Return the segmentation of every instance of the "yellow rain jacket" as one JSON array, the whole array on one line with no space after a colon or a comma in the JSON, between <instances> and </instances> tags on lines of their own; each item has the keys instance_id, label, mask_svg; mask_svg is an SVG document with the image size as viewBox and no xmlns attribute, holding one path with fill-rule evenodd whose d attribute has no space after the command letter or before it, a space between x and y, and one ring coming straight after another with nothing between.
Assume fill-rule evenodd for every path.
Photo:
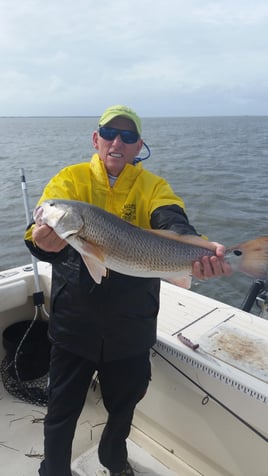
<instances>
[{"instance_id":1,"label":"yellow rain jacket","mask_svg":"<svg viewBox=\"0 0 268 476\"><path fill-rule=\"evenodd\" d=\"M99 158L98 154L93 154L92 161L69 166L60 171L47 185L38 203L39 204L48 199L66 199L83 201L100 207L130 222L143 228L151 228L151 216L154 210L161 206L172 205L177 204L183 211L184 207L184 203L182 199L175 195L170 186L164 179L144 169L140 162L135 166L127 164L120 175L117 179L113 187L110 186L108 176L103 161ZM29 230L25 239L31 239Z\"/></svg>"},{"instance_id":2,"label":"yellow rain jacket","mask_svg":"<svg viewBox=\"0 0 268 476\"><path fill-rule=\"evenodd\" d=\"M25 241L32 254L39 259L51 262L53 266L49 334L51 341L74 353L98 362L101 355L104 360L122 359L145 352L156 342L156 321L159 308L159 296L160 280L156 278L143 278L133 277L110 271L107 278L103 278L101 284L97 285L90 276L79 253L68 244L60 253L45 252L33 244L31 225L25 234ZM143 169L142 164L125 166L112 188L103 162L99 158L98 154L94 154L91 161L70 166L63 169L48 183L38 203L48 199L66 199L84 201L100 207L136 225L146 228L166 228L182 233L197 234L189 223L184 211L184 202L175 195L168 183L163 179Z\"/></svg>"}]
</instances>

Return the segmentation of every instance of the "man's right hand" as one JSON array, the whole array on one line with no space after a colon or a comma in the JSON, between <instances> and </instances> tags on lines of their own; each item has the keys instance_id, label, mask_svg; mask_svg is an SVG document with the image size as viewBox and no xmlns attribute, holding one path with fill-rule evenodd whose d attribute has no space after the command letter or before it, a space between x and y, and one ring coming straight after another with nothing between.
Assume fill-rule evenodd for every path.
<instances>
[{"instance_id":1,"label":"man's right hand","mask_svg":"<svg viewBox=\"0 0 268 476\"><path fill-rule=\"evenodd\" d=\"M35 224L32 231L32 237L33 241L38 247L44 251L51 252L60 252L67 244L67 242L59 237L54 230L47 225L46 224L42 225Z\"/></svg>"}]
</instances>

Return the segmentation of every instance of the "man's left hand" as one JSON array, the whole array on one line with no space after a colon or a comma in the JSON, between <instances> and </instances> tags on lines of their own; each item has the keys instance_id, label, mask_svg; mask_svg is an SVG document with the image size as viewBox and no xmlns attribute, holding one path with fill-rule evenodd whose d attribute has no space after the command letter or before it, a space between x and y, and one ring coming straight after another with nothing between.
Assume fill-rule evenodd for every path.
<instances>
[{"instance_id":1,"label":"man's left hand","mask_svg":"<svg viewBox=\"0 0 268 476\"><path fill-rule=\"evenodd\" d=\"M213 277L228 276L232 275L232 268L228 263L224 261L224 257L226 248L222 245L216 242L211 242L215 247L215 256L209 257L210 256L205 256L199 261L194 262L192 268L192 273L195 278L200 279L208 279Z\"/></svg>"}]
</instances>

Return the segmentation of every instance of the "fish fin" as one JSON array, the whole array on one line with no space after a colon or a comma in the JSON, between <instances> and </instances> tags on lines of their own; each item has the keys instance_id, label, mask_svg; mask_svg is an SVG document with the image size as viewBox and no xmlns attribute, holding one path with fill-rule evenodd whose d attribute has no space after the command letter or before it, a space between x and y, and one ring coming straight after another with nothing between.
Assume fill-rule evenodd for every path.
<instances>
[{"instance_id":1,"label":"fish fin","mask_svg":"<svg viewBox=\"0 0 268 476\"><path fill-rule=\"evenodd\" d=\"M76 236L77 237L70 237L67 239L68 243L76 249L80 253L83 260L87 268L89 273L97 284L101 284L102 277L105 277L107 273L107 270L104 264L104 256L102 250L97 246Z\"/></svg>"},{"instance_id":2,"label":"fish fin","mask_svg":"<svg viewBox=\"0 0 268 476\"><path fill-rule=\"evenodd\" d=\"M102 280L102 277L105 277L107 273L107 269L106 268L100 261L93 258L87 255L81 255L86 267L87 267L89 273L97 284L100 284Z\"/></svg>"},{"instance_id":3,"label":"fish fin","mask_svg":"<svg viewBox=\"0 0 268 476\"><path fill-rule=\"evenodd\" d=\"M104 255L102 249L96 245L79 237L75 235L73 235L66 238L67 242L77 250L80 254L84 256L85 255L91 257L91 258L101 262L104 262Z\"/></svg>"},{"instance_id":4,"label":"fish fin","mask_svg":"<svg viewBox=\"0 0 268 476\"><path fill-rule=\"evenodd\" d=\"M149 232L165 238L167 238L175 240L179 242L195 246L197 246L201 247L215 251L215 245L213 245L206 239L205 238L198 235L183 234L179 234L171 230L154 229L150 229Z\"/></svg>"},{"instance_id":5,"label":"fish fin","mask_svg":"<svg viewBox=\"0 0 268 476\"><path fill-rule=\"evenodd\" d=\"M93 244L88 241L85 241L81 239L78 241L80 242L80 246L82 250L81 254L84 255L91 257L94 259L103 263L104 261L104 256L103 252L101 248Z\"/></svg>"},{"instance_id":6,"label":"fish fin","mask_svg":"<svg viewBox=\"0 0 268 476\"><path fill-rule=\"evenodd\" d=\"M192 278L192 276L190 275L186 275L181 277L175 278L167 278L167 281L172 284L182 288L189 289L191 288Z\"/></svg>"},{"instance_id":7,"label":"fish fin","mask_svg":"<svg viewBox=\"0 0 268 476\"><path fill-rule=\"evenodd\" d=\"M71 237L76 235L79 230L77 229L72 229L74 230L69 230L64 232L58 233L61 238L67 241L68 238L71 239Z\"/></svg>"}]
</instances>

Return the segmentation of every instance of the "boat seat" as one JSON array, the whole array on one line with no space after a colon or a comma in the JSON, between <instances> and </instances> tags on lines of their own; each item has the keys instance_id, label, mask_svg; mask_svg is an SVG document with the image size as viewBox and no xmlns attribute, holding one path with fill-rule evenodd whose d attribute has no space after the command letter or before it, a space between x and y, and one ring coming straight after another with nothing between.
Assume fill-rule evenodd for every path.
<instances>
[{"instance_id":1,"label":"boat seat","mask_svg":"<svg viewBox=\"0 0 268 476\"><path fill-rule=\"evenodd\" d=\"M25 280L21 279L10 283L0 285L0 312L6 311L6 310L23 305L27 302L28 296L28 292L27 285Z\"/></svg>"}]
</instances>

